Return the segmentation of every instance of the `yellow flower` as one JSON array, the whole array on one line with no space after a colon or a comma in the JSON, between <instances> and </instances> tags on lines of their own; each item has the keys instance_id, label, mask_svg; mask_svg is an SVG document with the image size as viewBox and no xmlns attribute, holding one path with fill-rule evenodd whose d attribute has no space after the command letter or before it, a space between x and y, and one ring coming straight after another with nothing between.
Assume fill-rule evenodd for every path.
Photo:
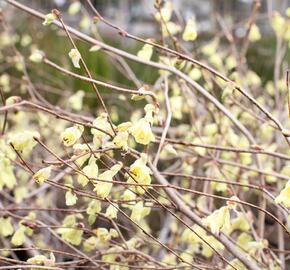
<instances>
[{"instance_id":1,"label":"yellow flower","mask_svg":"<svg viewBox=\"0 0 290 270\"><path fill-rule=\"evenodd\" d=\"M113 204L115 205L109 205L107 209L106 210L105 216L111 219L117 218L118 208L117 204Z\"/></svg>"},{"instance_id":2,"label":"yellow flower","mask_svg":"<svg viewBox=\"0 0 290 270\"><path fill-rule=\"evenodd\" d=\"M274 12L273 16L271 18L271 25L275 32L278 36L283 37L287 29L287 22L284 17L279 14L278 12Z\"/></svg>"},{"instance_id":3,"label":"yellow flower","mask_svg":"<svg viewBox=\"0 0 290 270\"><path fill-rule=\"evenodd\" d=\"M87 16L83 16L79 24L80 28L84 30L84 29L88 29L90 27L91 23L91 21L89 17Z\"/></svg>"},{"instance_id":4,"label":"yellow flower","mask_svg":"<svg viewBox=\"0 0 290 270\"><path fill-rule=\"evenodd\" d=\"M126 122L122 123L117 126L117 130L120 132L124 132L128 130L132 125L132 123L130 122Z\"/></svg>"},{"instance_id":5,"label":"yellow flower","mask_svg":"<svg viewBox=\"0 0 290 270\"><path fill-rule=\"evenodd\" d=\"M74 145L79 138L81 137L84 130L84 127L80 125L75 125L72 127L66 128L61 134L61 139L64 145L67 147Z\"/></svg>"},{"instance_id":6,"label":"yellow flower","mask_svg":"<svg viewBox=\"0 0 290 270\"><path fill-rule=\"evenodd\" d=\"M192 41L196 39L197 37L196 23L194 18L192 18L188 20L182 37L184 39L182 40L188 41Z\"/></svg>"},{"instance_id":7,"label":"yellow flower","mask_svg":"<svg viewBox=\"0 0 290 270\"><path fill-rule=\"evenodd\" d=\"M281 190L279 195L276 197L275 201L276 203L280 203L284 205L286 207L290 207L290 180L289 180L284 188L284 189Z\"/></svg>"},{"instance_id":8,"label":"yellow flower","mask_svg":"<svg viewBox=\"0 0 290 270\"><path fill-rule=\"evenodd\" d=\"M29 60L32 62L37 63L41 63L43 59L44 55L44 53L43 52L39 50L35 50L29 57Z\"/></svg>"},{"instance_id":9,"label":"yellow flower","mask_svg":"<svg viewBox=\"0 0 290 270\"><path fill-rule=\"evenodd\" d=\"M38 171L33 175L33 179L39 184L43 184L44 182L48 180L51 174L51 166L43 168Z\"/></svg>"},{"instance_id":10,"label":"yellow flower","mask_svg":"<svg viewBox=\"0 0 290 270\"><path fill-rule=\"evenodd\" d=\"M128 189L126 189L122 195L121 198L125 201L129 201L123 204L122 203L122 207L129 207L135 203L134 201L136 200L136 195L132 190Z\"/></svg>"},{"instance_id":11,"label":"yellow flower","mask_svg":"<svg viewBox=\"0 0 290 270\"><path fill-rule=\"evenodd\" d=\"M260 251L268 247L268 241L264 239L262 239L258 241L254 241L251 235L250 235L246 233L242 233L238 236L237 240L237 244L247 251L248 253L252 255L256 254L257 251Z\"/></svg>"},{"instance_id":12,"label":"yellow flower","mask_svg":"<svg viewBox=\"0 0 290 270\"><path fill-rule=\"evenodd\" d=\"M24 226L20 226L15 232L13 235L12 240L11 238L11 243L15 246L21 246L25 241L25 228Z\"/></svg>"},{"instance_id":13,"label":"yellow flower","mask_svg":"<svg viewBox=\"0 0 290 270\"><path fill-rule=\"evenodd\" d=\"M218 209L216 210L211 214L207 217L202 220L203 224L207 226L208 226L212 233L217 234L221 229L230 230L231 225L230 222L230 216L229 207L225 206Z\"/></svg>"},{"instance_id":14,"label":"yellow flower","mask_svg":"<svg viewBox=\"0 0 290 270\"><path fill-rule=\"evenodd\" d=\"M89 178L97 178L98 176L98 167L96 163L96 159L92 156L89 161L88 165L84 167L82 171L85 175L79 174L78 178L77 179L78 183L82 185L83 187L86 186L89 181L88 177Z\"/></svg>"},{"instance_id":15,"label":"yellow flower","mask_svg":"<svg viewBox=\"0 0 290 270\"><path fill-rule=\"evenodd\" d=\"M254 23L251 27L249 34L249 39L251 42L255 42L261 39L261 34L259 29L257 25L255 24Z\"/></svg>"},{"instance_id":16,"label":"yellow flower","mask_svg":"<svg viewBox=\"0 0 290 270\"><path fill-rule=\"evenodd\" d=\"M129 133L126 131L122 132L118 132L116 136L114 137L113 142L118 148L121 148L126 151L127 149L128 151L128 143Z\"/></svg>"},{"instance_id":17,"label":"yellow flower","mask_svg":"<svg viewBox=\"0 0 290 270\"><path fill-rule=\"evenodd\" d=\"M200 69L196 68L194 68L188 73L190 74L188 74L190 78L196 81L200 79L202 76L202 71L201 73Z\"/></svg>"},{"instance_id":18,"label":"yellow flower","mask_svg":"<svg viewBox=\"0 0 290 270\"><path fill-rule=\"evenodd\" d=\"M172 2L168 1L167 2L166 1L160 10L161 11L155 14L155 19L158 21L163 21L168 22L170 19L172 15L173 10L173 6Z\"/></svg>"},{"instance_id":19,"label":"yellow flower","mask_svg":"<svg viewBox=\"0 0 290 270\"><path fill-rule=\"evenodd\" d=\"M76 204L78 198L77 198L76 194L75 194L70 190L65 193L65 198L66 204L67 206L71 206Z\"/></svg>"},{"instance_id":20,"label":"yellow flower","mask_svg":"<svg viewBox=\"0 0 290 270\"><path fill-rule=\"evenodd\" d=\"M81 60L81 56L80 52L76 49L71 49L69 53L70 54L68 54L71 59L74 66L74 67L79 68L80 68L79 61Z\"/></svg>"},{"instance_id":21,"label":"yellow flower","mask_svg":"<svg viewBox=\"0 0 290 270\"><path fill-rule=\"evenodd\" d=\"M130 167L130 174L133 177L129 176L127 183L135 183L139 184L148 185L151 183L151 178L150 174L151 172L150 168L146 166L147 160L147 155L143 153L142 153L140 158L135 161ZM133 191L135 189L136 192L140 194L144 194L146 189L149 187L147 186L142 187L140 186L136 186L132 187Z\"/></svg>"},{"instance_id":22,"label":"yellow flower","mask_svg":"<svg viewBox=\"0 0 290 270\"><path fill-rule=\"evenodd\" d=\"M144 207L143 203L144 202L140 201L132 207L132 210L130 218L134 221L138 223L139 222L146 216L150 213L151 210L150 207Z\"/></svg>"},{"instance_id":23,"label":"yellow flower","mask_svg":"<svg viewBox=\"0 0 290 270\"><path fill-rule=\"evenodd\" d=\"M0 234L1 236L6 237L12 235L14 230L12 225L11 220L10 218L0 218Z\"/></svg>"},{"instance_id":24,"label":"yellow flower","mask_svg":"<svg viewBox=\"0 0 290 270\"><path fill-rule=\"evenodd\" d=\"M74 152L74 156L73 154L72 158L75 159L75 163L80 167L88 160L91 154L89 148L87 144L74 144L73 146Z\"/></svg>"},{"instance_id":25,"label":"yellow flower","mask_svg":"<svg viewBox=\"0 0 290 270\"><path fill-rule=\"evenodd\" d=\"M146 113L144 119L145 117L145 120L149 122L152 126L154 118L154 114L157 114L158 112L158 108L155 106L151 104L147 104L144 108L145 112Z\"/></svg>"},{"instance_id":26,"label":"yellow flower","mask_svg":"<svg viewBox=\"0 0 290 270\"><path fill-rule=\"evenodd\" d=\"M54 253L50 253L50 257L49 259L43 255L37 255L33 257L28 259L27 262L33 265L48 266L52 267L55 266L55 258L53 254ZM38 270L41 268L31 268L31 270Z\"/></svg>"},{"instance_id":27,"label":"yellow flower","mask_svg":"<svg viewBox=\"0 0 290 270\"><path fill-rule=\"evenodd\" d=\"M232 229L235 230L248 231L250 228L250 218L249 216L244 214L240 212L237 212L237 217L233 219L231 223L232 223Z\"/></svg>"},{"instance_id":28,"label":"yellow flower","mask_svg":"<svg viewBox=\"0 0 290 270\"><path fill-rule=\"evenodd\" d=\"M56 231L60 234L61 234L62 239L63 239L68 242L72 244L77 246L81 243L83 232L83 230L76 228L60 228Z\"/></svg>"},{"instance_id":29,"label":"yellow flower","mask_svg":"<svg viewBox=\"0 0 290 270\"><path fill-rule=\"evenodd\" d=\"M21 101L21 97L17 96L11 96L7 98L5 104L8 105L12 105Z\"/></svg>"},{"instance_id":30,"label":"yellow flower","mask_svg":"<svg viewBox=\"0 0 290 270\"><path fill-rule=\"evenodd\" d=\"M230 265L227 265L226 270L230 270L233 269L234 266L237 270L247 270L247 269L241 261L237 259L234 259L230 261Z\"/></svg>"},{"instance_id":31,"label":"yellow flower","mask_svg":"<svg viewBox=\"0 0 290 270\"><path fill-rule=\"evenodd\" d=\"M116 264L116 260L118 257L118 252L122 251L120 247L113 247L108 249L107 254L102 255L102 261L107 263L111 263L112 264L110 268L110 270L120 270L120 267L116 265L116 268L114 264Z\"/></svg>"},{"instance_id":32,"label":"yellow flower","mask_svg":"<svg viewBox=\"0 0 290 270\"><path fill-rule=\"evenodd\" d=\"M182 110L184 107L184 100L182 96L174 96L170 97L170 103L172 108L174 108L173 112L173 116L174 118L179 120L182 119Z\"/></svg>"},{"instance_id":33,"label":"yellow flower","mask_svg":"<svg viewBox=\"0 0 290 270\"><path fill-rule=\"evenodd\" d=\"M16 150L21 152L25 155L29 153L35 147L37 143L34 137L39 138L40 138L40 134L39 133L35 131L31 131L25 130L25 131L13 134L10 138L9 143L11 143Z\"/></svg>"},{"instance_id":34,"label":"yellow flower","mask_svg":"<svg viewBox=\"0 0 290 270\"><path fill-rule=\"evenodd\" d=\"M7 158L4 154L0 152L0 190L2 190L3 186L7 186L7 188L12 189L16 184L16 179L13 171L13 167L9 158Z\"/></svg>"},{"instance_id":35,"label":"yellow flower","mask_svg":"<svg viewBox=\"0 0 290 270\"><path fill-rule=\"evenodd\" d=\"M98 214L101 210L101 202L97 200L92 200L89 204L87 210L86 208L86 213L89 215L94 215Z\"/></svg>"},{"instance_id":36,"label":"yellow flower","mask_svg":"<svg viewBox=\"0 0 290 270\"><path fill-rule=\"evenodd\" d=\"M76 246L80 244L82 240L83 230L75 227L77 223L77 218L83 218L81 214L73 215L73 214L71 215L66 216L62 223L63 226L61 228L57 229L57 233L61 234L61 237L66 241L72 244L72 245L76 245Z\"/></svg>"},{"instance_id":37,"label":"yellow flower","mask_svg":"<svg viewBox=\"0 0 290 270\"><path fill-rule=\"evenodd\" d=\"M98 242L99 241L97 237L93 236L90 237L84 241L83 246L85 252L89 252L97 248Z\"/></svg>"},{"instance_id":38,"label":"yellow flower","mask_svg":"<svg viewBox=\"0 0 290 270\"><path fill-rule=\"evenodd\" d=\"M111 236L108 230L109 229L103 228L99 228L94 231L97 237L100 241L100 242L104 244L108 243L108 242L111 238Z\"/></svg>"},{"instance_id":39,"label":"yellow flower","mask_svg":"<svg viewBox=\"0 0 290 270\"><path fill-rule=\"evenodd\" d=\"M111 135L113 135L114 134L110 124L108 121L108 115L105 113L103 113L93 121L93 125L97 128L92 128L91 131L94 137L93 138L94 146L97 148L101 147L105 139L109 137L106 133L108 133Z\"/></svg>"},{"instance_id":40,"label":"yellow flower","mask_svg":"<svg viewBox=\"0 0 290 270\"><path fill-rule=\"evenodd\" d=\"M76 1L77 2L73 2L72 5L71 3L68 9L68 13L69 15L73 15L77 14L80 10L81 9L81 5L80 2Z\"/></svg>"},{"instance_id":41,"label":"yellow flower","mask_svg":"<svg viewBox=\"0 0 290 270\"><path fill-rule=\"evenodd\" d=\"M5 73L1 75L0 78L0 85L3 89L4 92L10 92L10 76L7 74Z\"/></svg>"},{"instance_id":42,"label":"yellow flower","mask_svg":"<svg viewBox=\"0 0 290 270\"><path fill-rule=\"evenodd\" d=\"M106 171L99 175L98 179L101 180L105 180L106 182L96 182L94 190L98 196L102 198L106 198L109 195L113 185L112 181L114 176L115 176L122 167L122 165L121 164L117 164L113 166L112 165L111 169Z\"/></svg>"},{"instance_id":43,"label":"yellow flower","mask_svg":"<svg viewBox=\"0 0 290 270\"><path fill-rule=\"evenodd\" d=\"M148 44L145 44L142 48L137 54L137 56L143 60L147 61L151 59L153 52L153 46Z\"/></svg>"},{"instance_id":44,"label":"yellow flower","mask_svg":"<svg viewBox=\"0 0 290 270\"><path fill-rule=\"evenodd\" d=\"M45 19L42 24L45 26L50 25L56 18L56 17L53 13L49 13L45 15Z\"/></svg>"},{"instance_id":45,"label":"yellow flower","mask_svg":"<svg viewBox=\"0 0 290 270\"><path fill-rule=\"evenodd\" d=\"M137 123L132 126L129 130L132 135L135 139L137 143L143 144L146 145L155 140L155 138L153 132L152 132L150 123L143 118L141 118Z\"/></svg>"},{"instance_id":46,"label":"yellow flower","mask_svg":"<svg viewBox=\"0 0 290 270\"><path fill-rule=\"evenodd\" d=\"M80 90L78 91L68 99L68 103L71 108L76 111L78 111L82 110L83 103L84 91Z\"/></svg>"}]
</instances>

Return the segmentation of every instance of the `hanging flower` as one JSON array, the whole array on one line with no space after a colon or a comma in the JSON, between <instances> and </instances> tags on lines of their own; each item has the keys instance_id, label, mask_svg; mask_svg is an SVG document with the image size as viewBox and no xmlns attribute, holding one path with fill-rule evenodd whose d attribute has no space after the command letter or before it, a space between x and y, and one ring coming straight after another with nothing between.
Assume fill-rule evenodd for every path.
<instances>
[{"instance_id":1,"label":"hanging flower","mask_svg":"<svg viewBox=\"0 0 290 270\"><path fill-rule=\"evenodd\" d=\"M94 190L98 196L102 198L103 199L107 197L109 195L113 185L112 181L114 176L117 174L122 167L122 165L120 164L116 164L109 169L111 170L108 170L99 175L98 179L106 181L107 182L100 182L100 181L95 184L95 186Z\"/></svg>"},{"instance_id":2,"label":"hanging flower","mask_svg":"<svg viewBox=\"0 0 290 270\"><path fill-rule=\"evenodd\" d=\"M255 24L254 23L251 27L249 34L249 39L251 42L255 42L261 39L261 34L259 29L257 25Z\"/></svg>"},{"instance_id":3,"label":"hanging flower","mask_svg":"<svg viewBox=\"0 0 290 270\"><path fill-rule=\"evenodd\" d=\"M11 143L16 150L22 152L24 155L27 154L36 146L37 142L34 138L40 138L40 134L38 132L34 131L24 130L26 131L16 133L11 136L9 142L10 143Z\"/></svg>"},{"instance_id":4,"label":"hanging flower","mask_svg":"<svg viewBox=\"0 0 290 270\"><path fill-rule=\"evenodd\" d=\"M61 139L64 145L67 147L74 145L76 142L81 136L84 130L84 127L80 125L77 124L72 127L66 128L61 134Z\"/></svg>"},{"instance_id":5,"label":"hanging flower","mask_svg":"<svg viewBox=\"0 0 290 270\"><path fill-rule=\"evenodd\" d=\"M42 184L49 179L49 178L51 174L51 166L43 168L38 171L33 175L33 179L39 184L41 185Z\"/></svg>"},{"instance_id":6,"label":"hanging flower","mask_svg":"<svg viewBox=\"0 0 290 270\"><path fill-rule=\"evenodd\" d=\"M115 205L109 205L107 209L106 210L105 216L111 219L117 218L118 208L117 204L113 204Z\"/></svg>"},{"instance_id":7,"label":"hanging flower","mask_svg":"<svg viewBox=\"0 0 290 270\"><path fill-rule=\"evenodd\" d=\"M83 100L85 93L84 95L84 91L80 90L78 91L68 99L68 103L70 107L71 108L76 111L78 111L82 110L83 104Z\"/></svg>"},{"instance_id":8,"label":"hanging flower","mask_svg":"<svg viewBox=\"0 0 290 270\"><path fill-rule=\"evenodd\" d=\"M149 167L146 166L147 161L147 157L148 158L146 154L142 153L140 158L135 161L130 167L130 174L127 182L130 183L134 183L144 185L150 185L151 181L151 177L150 175L151 171ZM147 186L136 186L131 188L134 190L134 188L136 192L140 194L144 194L146 189L149 187Z\"/></svg>"},{"instance_id":9,"label":"hanging flower","mask_svg":"<svg viewBox=\"0 0 290 270\"><path fill-rule=\"evenodd\" d=\"M91 131L94 137L93 138L93 142L95 147L98 148L102 146L104 142L109 136L107 133L108 133L111 135L113 135L114 134L111 126L109 122L108 121L108 115L105 113L103 113L93 121L93 125L97 128L92 128Z\"/></svg>"},{"instance_id":10,"label":"hanging flower","mask_svg":"<svg viewBox=\"0 0 290 270\"><path fill-rule=\"evenodd\" d=\"M0 191L5 185L8 189L12 189L16 184L16 179L13 171L13 167L9 158L7 158L4 154L0 152Z\"/></svg>"},{"instance_id":11,"label":"hanging flower","mask_svg":"<svg viewBox=\"0 0 290 270\"><path fill-rule=\"evenodd\" d=\"M80 173L77 179L78 183L82 185L83 187L86 186L89 181L89 178L97 178L98 176L98 165L96 164L96 160L94 156L92 156L89 161L87 166L84 167L82 171L85 175L81 174Z\"/></svg>"},{"instance_id":12,"label":"hanging flower","mask_svg":"<svg viewBox=\"0 0 290 270\"><path fill-rule=\"evenodd\" d=\"M115 137L114 136L113 143L117 146L115 147L121 148L126 151L127 149L128 151L128 143L129 133L126 131L122 132L118 132Z\"/></svg>"},{"instance_id":13,"label":"hanging flower","mask_svg":"<svg viewBox=\"0 0 290 270\"><path fill-rule=\"evenodd\" d=\"M203 224L209 227L212 233L217 234L221 229L230 230L231 226L230 221L230 215L229 208L228 206L224 206L219 209L215 210L214 212L207 217L202 220Z\"/></svg>"},{"instance_id":14,"label":"hanging flower","mask_svg":"<svg viewBox=\"0 0 290 270\"><path fill-rule=\"evenodd\" d=\"M151 59L153 52L153 46L149 44L145 44L139 52L138 50L137 56L141 59L147 61L149 61Z\"/></svg>"},{"instance_id":15,"label":"hanging flower","mask_svg":"<svg viewBox=\"0 0 290 270\"><path fill-rule=\"evenodd\" d=\"M80 11L81 7L81 6L80 2L76 1L77 2L73 2L72 5L71 3L68 9L68 14L71 15L75 15Z\"/></svg>"},{"instance_id":16,"label":"hanging flower","mask_svg":"<svg viewBox=\"0 0 290 270\"><path fill-rule=\"evenodd\" d=\"M76 194L75 194L70 190L68 190L65 194L65 201L67 206L71 206L76 204L78 198L77 198Z\"/></svg>"},{"instance_id":17,"label":"hanging flower","mask_svg":"<svg viewBox=\"0 0 290 270\"><path fill-rule=\"evenodd\" d=\"M81 58L81 56L80 52L76 49L71 49L69 53L70 54L68 54L71 59L74 66L74 67L79 68L80 68L79 62Z\"/></svg>"},{"instance_id":18,"label":"hanging flower","mask_svg":"<svg viewBox=\"0 0 290 270\"><path fill-rule=\"evenodd\" d=\"M279 195L276 197L275 201L276 203L280 203L284 205L286 207L290 207L290 180L289 180L284 188L284 189L281 190Z\"/></svg>"},{"instance_id":19,"label":"hanging flower","mask_svg":"<svg viewBox=\"0 0 290 270\"><path fill-rule=\"evenodd\" d=\"M155 138L153 132L152 132L150 123L143 118L141 118L138 122L131 127L129 131L135 139L137 143L143 144L146 145L155 140Z\"/></svg>"},{"instance_id":20,"label":"hanging flower","mask_svg":"<svg viewBox=\"0 0 290 270\"><path fill-rule=\"evenodd\" d=\"M134 221L138 223L139 222L146 216L150 213L151 210L150 207L144 207L143 203L144 202L140 201L132 207L132 210L130 218Z\"/></svg>"},{"instance_id":21,"label":"hanging flower","mask_svg":"<svg viewBox=\"0 0 290 270\"><path fill-rule=\"evenodd\" d=\"M42 24L45 26L47 26L51 24L56 18L55 14L51 13L49 13L45 15L45 19Z\"/></svg>"},{"instance_id":22,"label":"hanging flower","mask_svg":"<svg viewBox=\"0 0 290 270\"><path fill-rule=\"evenodd\" d=\"M50 253L50 256L49 260L46 256L42 255L37 255L33 257L28 259L27 262L28 263L34 265L46 266L51 267L55 266L55 258L53 254L54 253ZM31 268L32 270L36 270L40 268Z\"/></svg>"},{"instance_id":23,"label":"hanging flower","mask_svg":"<svg viewBox=\"0 0 290 270\"><path fill-rule=\"evenodd\" d=\"M192 41L196 39L197 37L196 23L194 18L192 18L188 20L182 37L184 39L182 40L188 41Z\"/></svg>"},{"instance_id":24,"label":"hanging flower","mask_svg":"<svg viewBox=\"0 0 290 270\"><path fill-rule=\"evenodd\" d=\"M29 60L32 62L37 63L41 63L44 57L44 53L43 52L39 50L35 50L29 57Z\"/></svg>"}]
</instances>

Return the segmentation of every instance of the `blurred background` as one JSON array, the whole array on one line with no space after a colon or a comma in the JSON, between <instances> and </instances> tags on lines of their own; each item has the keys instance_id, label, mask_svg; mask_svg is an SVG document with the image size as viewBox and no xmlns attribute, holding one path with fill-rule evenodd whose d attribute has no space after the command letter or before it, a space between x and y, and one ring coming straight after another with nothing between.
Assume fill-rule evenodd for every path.
<instances>
[{"instance_id":1,"label":"blurred background","mask_svg":"<svg viewBox=\"0 0 290 270\"><path fill-rule=\"evenodd\" d=\"M214 15L218 13L228 22L236 23L240 23L247 19L251 12L254 1L252 0L173 0L175 10L180 20L185 20L194 15L197 19L200 32L213 32L218 26ZM135 34L144 35L149 35L156 34L156 25L153 14L157 11L154 8L154 0L92 0L92 2L102 15ZM263 33L270 33L273 32L266 21L268 17L275 10L282 12L290 5L290 0L262 0L257 19L257 23L262 29ZM69 6L74 1L70 0L19 0L20 3L28 4L31 7L44 11L54 8L58 8L65 12ZM236 32L237 36L242 37L244 33L243 27L237 27ZM78 23L79 16L69 17L72 23ZM86 0L81 1L86 7Z\"/></svg>"},{"instance_id":2,"label":"blurred background","mask_svg":"<svg viewBox=\"0 0 290 270\"><path fill-rule=\"evenodd\" d=\"M194 42L188 42L183 46L198 60L207 61L200 52L202 48L218 36L220 50L232 50L224 31L225 27L232 36L237 47L241 45L247 32L248 23L252 13L255 0L173 0L174 12L172 20L183 28L187 20L193 16L196 17L198 37ZM7 11L7 19L13 27L12 31L18 41L16 45L24 56L29 56L32 45L37 44L38 48L46 52L49 58L65 66L70 65L67 55L70 49L70 45L63 33L54 27L43 27L40 21L17 9L8 6L1 0L2 5ZM161 29L153 14L157 14L154 5L155 0L91 0L102 16L111 22L119 26L129 33L145 38L153 38L160 42ZM68 10L74 0L21 0L17 1L46 14L54 8L60 9L66 23L87 34L104 41L109 44L135 54L142 48L142 44L120 36L117 31L101 23L93 24L93 14L86 1L82 0L81 10L72 15ZM250 68L259 75L264 85L269 81L273 80L273 69L275 58L277 40L269 19L277 11L283 15L290 4L290 0L263 0L256 16L256 23L260 32L259 42L251 42L246 54L247 62ZM116 82L121 85L134 86L133 82L127 78L120 70L118 64L102 52L95 53L93 58L88 51L91 46L83 42L78 42L78 46L86 62L97 78ZM137 78L142 82L153 85L158 75L158 71L142 65L128 61ZM68 88L87 90L87 84L77 80L72 80L55 72L49 68L47 72L64 83ZM158 61L158 54L154 53L152 60ZM54 98L54 92L49 94L48 99ZM181 40L182 32L175 36ZM289 58L289 49L286 53L286 58ZM25 44L25 39L29 40L29 44ZM60 88L64 85L54 85ZM39 80L40 76L34 79Z\"/></svg>"}]
</instances>

